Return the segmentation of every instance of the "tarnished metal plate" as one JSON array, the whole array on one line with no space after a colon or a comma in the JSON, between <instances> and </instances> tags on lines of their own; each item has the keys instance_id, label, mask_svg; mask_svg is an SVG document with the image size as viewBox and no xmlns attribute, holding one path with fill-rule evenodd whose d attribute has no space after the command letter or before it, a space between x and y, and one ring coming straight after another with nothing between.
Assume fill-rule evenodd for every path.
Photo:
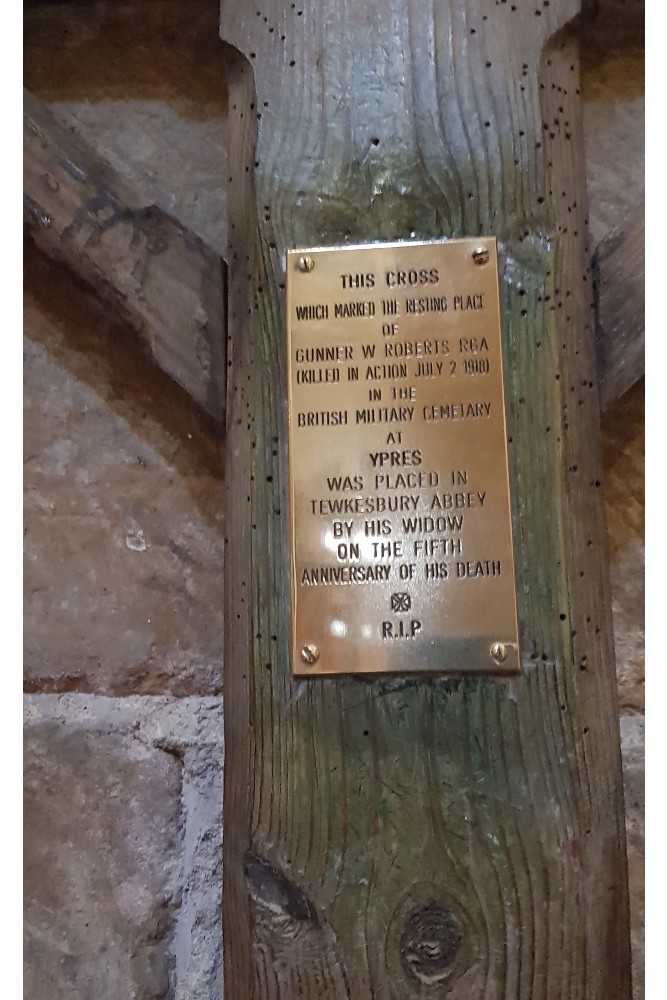
<instances>
[{"instance_id":1,"label":"tarnished metal plate","mask_svg":"<svg viewBox=\"0 0 667 1000\"><path fill-rule=\"evenodd\" d=\"M505 417L496 243L492 237L451 241L400 243L294 250L287 254L286 306L288 374L292 669L298 675L353 673L515 673L520 670Z\"/></svg>"}]
</instances>

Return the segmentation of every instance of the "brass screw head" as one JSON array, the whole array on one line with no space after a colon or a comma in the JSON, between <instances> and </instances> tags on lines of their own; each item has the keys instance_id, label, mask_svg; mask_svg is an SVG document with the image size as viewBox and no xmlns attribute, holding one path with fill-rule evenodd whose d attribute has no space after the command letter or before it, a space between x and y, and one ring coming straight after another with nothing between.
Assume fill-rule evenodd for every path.
<instances>
[{"instance_id":1,"label":"brass screw head","mask_svg":"<svg viewBox=\"0 0 667 1000\"><path fill-rule=\"evenodd\" d=\"M319 658L320 653L318 647L312 643L306 643L301 650L301 657L304 663L311 665L315 664Z\"/></svg>"},{"instance_id":2,"label":"brass screw head","mask_svg":"<svg viewBox=\"0 0 667 1000\"><path fill-rule=\"evenodd\" d=\"M492 644L490 651L492 657L496 663L503 663L507 657L507 649L505 644L500 642L496 642Z\"/></svg>"},{"instance_id":3,"label":"brass screw head","mask_svg":"<svg viewBox=\"0 0 667 1000\"><path fill-rule=\"evenodd\" d=\"M473 262L477 265L483 265L488 263L490 255L488 250L485 246L480 246L475 249L472 254Z\"/></svg>"},{"instance_id":4,"label":"brass screw head","mask_svg":"<svg viewBox=\"0 0 667 1000\"><path fill-rule=\"evenodd\" d=\"M308 273L314 269L315 263L313 259L310 255L303 255L299 257L297 264L298 269L303 272Z\"/></svg>"}]
</instances>

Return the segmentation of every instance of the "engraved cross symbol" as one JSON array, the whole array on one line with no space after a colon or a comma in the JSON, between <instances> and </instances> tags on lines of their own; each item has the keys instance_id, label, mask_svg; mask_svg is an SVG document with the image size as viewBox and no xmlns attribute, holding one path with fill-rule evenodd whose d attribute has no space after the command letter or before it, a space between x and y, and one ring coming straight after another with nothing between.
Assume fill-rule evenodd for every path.
<instances>
[{"instance_id":1,"label":"engraved cross symbol","mask_svg":"<svg viewBox=\"0 0 667 1000\"><path fill-rule=\"evenodd\" d=\"M407 593L395 593L391 595L391 611L400 613L409 611L411 607L411 596Z\"/></svg>"}]
</instances>

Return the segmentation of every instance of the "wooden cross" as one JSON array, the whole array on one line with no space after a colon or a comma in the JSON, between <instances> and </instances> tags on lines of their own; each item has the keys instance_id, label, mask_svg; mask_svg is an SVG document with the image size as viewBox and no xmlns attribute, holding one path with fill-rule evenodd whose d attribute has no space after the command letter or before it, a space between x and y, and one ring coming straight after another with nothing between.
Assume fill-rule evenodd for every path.
<instances>
[{"instance_id":1,"label":"wooden cross","mask_svg":"<svg viewBox=\"0 0 667 1000\"><path fill-rule=\"evenodd\" d=\"M227 404L226 529L224 944L226 997L259 1000L457 997L516 1000L607 1000L629 996L628 904L615 678L600 488L599 417L586 234L577 46L568 30L579 9L576 0L515 1L262 0L253 5L222 0L221 37L237 49L230 81L228 198L230 283ZM381 240L495 235L499 241L503 324L508 364L508 415L523 673L517 680L347 677L297 680L290 675L286 520L284 254L288 248Z\"/></svg>"}]
</instances>

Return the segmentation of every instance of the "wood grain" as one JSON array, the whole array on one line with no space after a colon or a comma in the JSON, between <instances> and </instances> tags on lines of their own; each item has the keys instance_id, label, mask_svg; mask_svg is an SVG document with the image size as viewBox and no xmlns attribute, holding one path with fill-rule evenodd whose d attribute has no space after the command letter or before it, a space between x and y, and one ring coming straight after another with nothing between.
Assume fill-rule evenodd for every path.
<instances>
[{"instance_id":1,"label":"wood grain","mask_svg":"<svg viewBox=\"0 0 667 1000\"><path fill-rule=\"evenodd\" d=\"M644 286L645 210L642 202L598 245L593 262L593 273L596 292L596 327L598 343L601 406L605 412L644 374L645 358L645 290Z\"/></svg>"},{"instance_id":2,"label":"wood grain","mask_svg":"<svg viewBox=\"0 0 667 1000\"><path fill-rule=\"evenodd\" d=\"M628 911L618 724L600 480L599 417L585 215L576 46L563 31L578 5L412 0L325 0L317 5L260 0L254 7L223 1L221 35L240 51L231 68L228 135L230 264L226 551L224 947L226 996L235 1000L469 998L520 1000L621 1000L629 995ZM487 233L499 237L523 670L520 679L291 679L289 664L282 254L287 247L406 238L456 237Z\"/></svg>"},{"instance_id":3,"label":"wood grain","mask_svg":"<svg viewBox=\"0 0 667 1000\"><path fill-rule=\"evenodd\" d=\"M136 332L140 347L218 423L224 423L224 386L226 327L225 293L226 271L223 260L193 234L157 207L137 205L134 190L76 136L60 126L40 102L24 94L24 225L38 247L53 259L67 266L113 306Z\"/></svg>"}]
</instances>

